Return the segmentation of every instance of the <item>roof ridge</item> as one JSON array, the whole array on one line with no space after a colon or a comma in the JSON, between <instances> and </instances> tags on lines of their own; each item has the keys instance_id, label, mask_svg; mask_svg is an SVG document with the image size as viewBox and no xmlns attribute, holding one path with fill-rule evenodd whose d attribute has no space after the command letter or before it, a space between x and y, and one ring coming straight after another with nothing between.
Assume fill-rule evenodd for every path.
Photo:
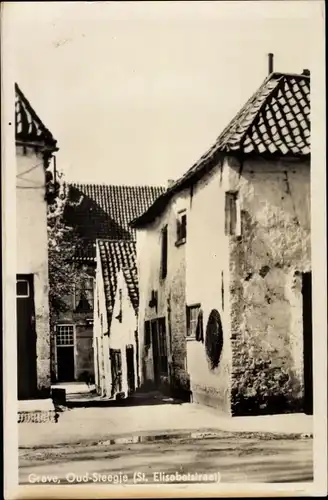
<instances>
[{"instance_id":1,"label":"roof ridge","mask_svg":"<svg viewBox=\"0 0 328 500\"><path fill-rule=\"evenodd\" d=\"M278 72L272 72L270 76L274 75L278 76L287 77L291 77L296 78L309 80L311 79L311 75L309 74L290 73Z\"/></svg>"},{"instance_id":2,"label":"roof ridge","mask_svg":"<svg viewBox=\"0 0 328 500\"><path fill-rule=\"evenodd\" d=\"M112 187L141 188L139 189L146 188L162 188L166 190L166 188L164 185L146 184L141 185L131 184L109 184L104 182L92 183L86 182L70 181L66 181L65 183L70 186L97 186L108 187Z\"/></svg>"},{"instance_id":3,"label":"roof ridge","mask_svg":"<svg viewBox=\"0 0 328 500\"><path fill-rule=\"evenodd\" d=\"M100 242L117 243L131 243L135 244L137 242L134 240L130 239L124 240L126 239L119 239L101 238L96 238L96 242ZM92 239L91 239L92 241L94 240Z\"/></svg>"}]
</instances>

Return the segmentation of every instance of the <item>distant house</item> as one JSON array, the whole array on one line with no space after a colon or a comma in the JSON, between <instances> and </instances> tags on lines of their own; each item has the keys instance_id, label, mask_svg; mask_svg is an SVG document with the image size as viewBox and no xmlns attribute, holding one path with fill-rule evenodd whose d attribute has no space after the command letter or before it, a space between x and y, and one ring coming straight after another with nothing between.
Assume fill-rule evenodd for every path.
<instances>
[{"instance_id":1,"label":"distant house","mask_svg":"<svg viewBox=\"0 0 328 500\"><path fill-rule=\"evenodd\" d=\"M50 344L48 291L49 287L48 276L47 210L47 204L53 200L57 191L55 175L54 153L58 150L55 139L42 122L16 83L15 90L15 131L16 153L16 224L17 238L16 255L17 335L18 400L50 397Z\"/></svg>"},{"instance_id":2,"label":"distant house","mask_svg":"<svg viewBox=\"0 0 328 500\"><path fill-rule=\"evenodd\" d=\"M265 412L312 411L312 338L311 305L310 184L310 76L306 72L300 75L273 73L268 77L201 159L163 194L154 203L132 226L137 229L137 255L140 297L139 308L139 343L142 383L165 384L178 391L190 390L194 401L221 408L230 415Z\"/></svg>"},{"instance_id":3,"label":"distant house","mask_svg":"<svg viewBox=\"0 0 328 500\"><path fill-rule=\"evenodd\" d=\"M94 377L93 327L94 315L94 297L95 277L97 264L96 253L96 239L104 239L112 241L135 241L135 230L128 226L130 222L146 210L164 190L160 187L146 186L126 186L83 184L67 184L68 200L64 215L67 224L76 230L80 239L80 247L72 255L72 259L84 266L90 277L78 286L72 285L72 294L67 299L68 311L60 313L56 327L56 335L57 343L53 360L53 378L57 381L63 381L86 380Z\"/></svg>"},{"instance_id":4,"label":"distant house","mask_svg":"<svg viewBox=\"0 0 328 500\"><path fill-rule=\"evenodd\" d=\"M96 387L99 394L108 398L125 397L134 392L139 383L138 372L137 316L138 306L138 279L137 275L135 241L117 241L97 240L97 262L95 294L94 329L94 343L95 377Z\"/></svg>"}]
</instances>

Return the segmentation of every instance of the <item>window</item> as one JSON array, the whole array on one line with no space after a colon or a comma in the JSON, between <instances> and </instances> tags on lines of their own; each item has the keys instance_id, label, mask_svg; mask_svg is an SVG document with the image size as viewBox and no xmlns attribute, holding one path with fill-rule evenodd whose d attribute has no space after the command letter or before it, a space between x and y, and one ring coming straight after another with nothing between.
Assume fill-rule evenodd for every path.
<instances>
[{"instance_id":1,"label":"window","mask_svg":"<svg viewBox=\"0 0 328 500\"><path fill-rule=\"evenodd\" d=\"M168 233L167 226L166 226L162 229L162 233L161 256L161 278L163 279L166 277L167 273L167 255L168 237Z\"/></svg>"},{"instance_id":2,"label":"window","mask_svg":"<svg viewBox=\"0 0 328 500\"><path fill-rule=\"evenodd\" d=\"M195 304L197 305L187 306L187 337L196 339L201 340L203 334L202 323L202 313L200 304Z\"/></svg>"},{"instance_id":3,"label":"window","mask_svg":"<svg viewBox=\"0 0 328 500\"><path fill-rule=\"evenodd\" d=\"M236 236L240 235L240 216L239 209L238 192L226 192L225 201L225 234L228 235L236 235Z\"/></svg>"},{"instance_id":4,"label":"window","mask_svg":"<svg viewBox=\"0 0 328 500\"><path fill-rule=\"evenodd\" d=\"M185 243L186 239L187 223L187 218L186 211L182 211L178 213L177 224L177 238L176 245L180 245L184 243Z\"/></svg>"},{"instance_id":5,"label":"window","mask_svg":"<svg viewBox=\"0 0 328 500\"><path fill-rule=\"evenodd\" d=\"M29 284L27 280L17 280L16 283L16 296L19 298L28 298L29 296L30 291L29 290Z\"/></svg>"},{"instance_id":6,"label":"window","mask_svg":"<svg viewBox=\"0 0 328 500\"><path fill-rule=\"evenodd\" d=\"M151 332L150 321L145 321L144 326L144 344L146 348L149 348L151 344Z\"/></svg>"},{"instance_id":7,"label":"window","mask_svg":"<svg viewBox=\"0 0 328 500\"><path fill-rule=\"evenodd\" d=\"M56 334L57 346L70 346L74 345L74 325L57 325L56 330Z\"/></svg>"},{"instance_id":8,"label":"window","mask_svg":"<svg viewBox=\"0 0 328 500\"><path fill-rule=\"evenodd\" d=\"M78 285L75 286L75 295L74 302L75 306L74 308L76 312L84 312L84 313L93 311L94 304L94 279L91 277L84 280Z\"/></svg>"}]
</instances>

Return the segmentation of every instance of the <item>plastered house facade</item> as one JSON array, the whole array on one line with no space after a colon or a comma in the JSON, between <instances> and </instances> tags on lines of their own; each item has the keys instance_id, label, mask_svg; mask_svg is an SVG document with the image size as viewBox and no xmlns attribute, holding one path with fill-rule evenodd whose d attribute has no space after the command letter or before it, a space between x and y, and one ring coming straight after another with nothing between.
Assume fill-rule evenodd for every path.
<instances>
[{"instance_id":1,"label":"plastered house facade","mask_svg":"<svg viewBox=\"0 0 328 500\"><path fill-rule=\"evenodd\" d=\"M191 400L217 407L230 415L295 411L312 412L312 359L310 177L310 78L307 74L291 75L272 73L219 137L211 149L180 179L167 190L134 225L137 229L137 248L140 289L139 326L142 382L156 382L166 380L170 388L190 391ZM156 335L158 317L162 324L159 335L165 339L165 366L160 377L155 377L158 354ZM162 273L163 260L166 271Z\"/></svg>"},{"instance_id":2,"label":"plastered house facade","mask_svg":"<svg viewBox=\"0 0 328 500\"><path fill-rule=\"evenodd\" d=\"M135 257L135 242L113 242L100 239L97 243L97 263L95 287L94 336L93 342L94 348L95 381L97 392L102 396L109 399L116 398L125 398L134 393L139 384L139 367L137 327L138 295L138 280Z\"/></svg>"},{"instance_id":3,"label":"plastered house facade","mask_svg":"<svg viewBox=\"0 0 328 500\"><path fill-rule=\"evenodd\" d=\"M56 142L49 130L43 124L18 86L16 85L15 119L16 129L16 235L17 275L16 279L17 323L17 356L18 378L18 396L20 400L42 397L49 397L50 391L50 354L48 261L47 224L47 205L55 191L53 181L53 154L57 151Z\"/></svg>"}]
</instances>

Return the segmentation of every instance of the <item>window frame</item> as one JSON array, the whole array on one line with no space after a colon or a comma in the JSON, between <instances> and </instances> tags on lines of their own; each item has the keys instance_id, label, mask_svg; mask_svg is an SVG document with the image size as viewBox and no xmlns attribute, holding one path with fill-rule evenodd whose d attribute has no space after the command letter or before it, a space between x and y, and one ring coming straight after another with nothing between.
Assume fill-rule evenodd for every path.
<instances>
[{"instance_id":1,"label":"window frame","mask_svg":"<svg viewBox=\"0 0 328 500\"><path fill-rule=\"evenodd\" d=\"M31 289L30 285L29 280L19 278L21 279L16 279L16 297L17 299L30 298L31 294ZM18 282L23 282L27 284L27 294L22 294L18 295L17 292L17 286Z\"/></svg>"},{"instance_id":2,"label":"window frame","mask_svg":"<svg viewBox=\"0 0 328 500\"><path fill-rule=\"evenodd\" d=\"M182 209L184 210L180 210L177 214L176 225L176 232L177 232L175 245L178 246L182 245L186 243L187 233L187 209ZM181 233L181 228L184 228L184 233L182 236ZM185 218L185 222L183 225L182 221L184 217Z\"/></svg>"},{"instance_id":3,"label":"window frame","mask_svg":"<svg viewBox=\"0 0 328 500\"><path fill-rule=\"evenodd\" d=\"M59 323L61 324L56 324L55 330L56 328L56 336L55 334L56 342L56 348L61 347L73 347L74 349L74 353L75 355L76 337L76 326L75 324L67 323ZM72 330L73 338L73 343L67 344L61 344L63 343L58 344L58 337L59 329L62 327L66 328L71 327L73 331Z\"/></svg>"},{"instance_id":4,"label":"window frame","mask_svg":"<svg viewBox=\"0 0 328 500\"><path fill-rule=\"evenodd\" d=\"M199 303L195 303L186 306L186 327L187 325L186 332L186 339L189 340L196 340L196 336L197 330L198 319L201 309L201 304ZM191 311L197 309L198 311L195 327L194 330L194 334L190 334L191 326Z\"/></svg>"},{"instance_id":5,"label":"window frame","mask_svg":"<svg viewBox=\"0 0 328 500\"><path fill-rule=\"evenodd\" d=\"M241 236L241 217L240 208L239 191L225 191L225 235L230 236Z\"/></svg>"},{"instance_id":6,"label":"window frame","mask_svg":"<svg viewBox=\"0 0 328 500\"><path fill-rule=\"evenodd\" d=\"M88 302L90 306L90 311L87 312L89 313L93 313L95 309L95 277L91 276L90 275L87 279L83 280L84 282L79 286L78 287L76 283L73 284L73 310L75 313L78 306L81 295L81 290L82 292L82 289L85 294L86 299ZM89 292L92 291L92 299L91 304L87 296L86 292ZM89 280L90 286L85 286L88 282Z\"/></svg>"}]
</instances>

